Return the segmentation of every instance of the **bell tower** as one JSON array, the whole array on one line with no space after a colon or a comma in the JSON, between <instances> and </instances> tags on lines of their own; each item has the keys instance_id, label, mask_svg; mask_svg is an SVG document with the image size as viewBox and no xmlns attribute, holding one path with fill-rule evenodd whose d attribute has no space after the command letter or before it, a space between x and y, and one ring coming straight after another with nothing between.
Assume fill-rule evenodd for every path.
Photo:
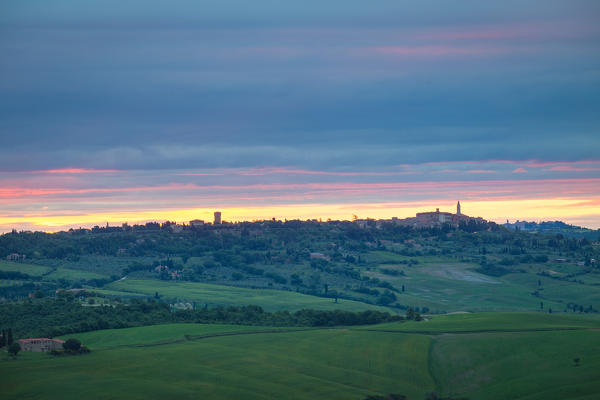
<instances>
[{"instance_id":1,"label":"bell tower","mask_svg":"<svg viewBox=\"0 0 600 400\"><path fill-rule=\"evenodd\" d=\"M456 209L457 207L457 211L456 213L457 215L461 215L461 208L460 201L458 201L457 204Z\"/></svg>"}]
</instances>

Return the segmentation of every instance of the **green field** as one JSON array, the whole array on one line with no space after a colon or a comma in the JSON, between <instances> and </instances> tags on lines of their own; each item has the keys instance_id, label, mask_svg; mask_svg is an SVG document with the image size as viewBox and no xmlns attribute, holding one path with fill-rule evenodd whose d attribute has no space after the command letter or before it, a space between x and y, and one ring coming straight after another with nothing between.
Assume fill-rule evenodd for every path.
<instances>
[{"instance_id":1,"label":"green field","mask_svg":"<svg viewBox=\"0 0 600 400\"><path fill-rule=\"evenodd\" d=\"M544 276L537 275L538 268L533 265L523 266L523 272L507 274L499 277L489 276L476 272L477 265L449 260L444 261L439 257L418 257L419 264L411 266L400 264L379 264L378 267L364 272L366 276L388 282L396 287L405 286L405 292L398 296L398 303L412 306L427 307L431 310L447 312L464 311L472 312L489 311L535 311L540 309L540 303L544 302L544 311L550 308L555 312L561 312L565 310L567 303L571 302L586 306L600 303L600 290L595 286L555 279ZM401 261L405 257L386 252L370 252L370 258L379 262ZM594 282L600 275L596 273L585 275L578 279ZM392 276L382 273L381 269L402 271L404 275ZM537 291L538 296L532 295Z\"/></svg>"},{"instance_id":2,"label":"green field","mask_svg":"<svg viewBox=\"0 0 600 400\"><path fill-rule=\"evenodd\" d=\"M53 280L64 279L68 281L86 280L95 279L104 279L108 276L88 271L65 268L57 268L57 269L44 277L48 280Z\"/></svg>"},{"instance_id":3,"label":"green field","mask_svg":"<svg viewBox=\"0 0 600 400\"><path fill-rule=\"evenodd\" d=\"M336 310L359 311L370 310L391 311L386 308L350 300L340 299L335 304L334 299L306 295L290 291L263 289L252 289L194 282L166 281L143 279L124 279L105 286L107 289L122 292L130 292L136 294L143 294L151 296L158 292L161 297L175 298L202 303L207 303L212 306L217 305L235 305L246 304L257 305L268 311L277 311L284 310L295 311L308 308L319 310Z\"/></svg>"},{"instance_id":4,"label":"green field","mask_svg":"<svg viewBox=\"0 0 600 400\"><path fill-rule=\"evenodd\" d=\"M441 392L448 395L465 396L474 399L510 399L518 398L537 399L593 399L600 393L600 333L596 330L579 330L573 331L479 334L447 336L434 342L432 346L432 372L437 378ZM574 366L574 358L580 358L580 366Z\"/></svg>"},{"instance_id":5,"label":"green field","mask_svg":"<svg viewBox=\"0 0 600 400\"><path fill-rule=\"evenodd\" d=\"M95 399L125 398L130 399L276 399L339 399L358 400L373 394L404 394L410 399L424 399L426 392L435 390L439 395L475 399L593 399L600 390L600 320L591 318L524 313L440 315L427 322L407 322L364 327L278 331L272 328L223 325L174 324L91 332L66 336L78 338L93 350L89 355L57 358L44 354L22 353L16 361L0 354L0 390L3 399L77 399L83 392ZM419 334L425 327L436 334ZM516 327L522 331L506 332Z\"/></svg>"},{"instance_id":6,"label":"green field","mask_svg":"<svg viewBox=\"0 0 600 400\"><path fill-rule=\"evenodd\" d=\"M51 271L53 269L50 267L31 264L12 262L8 261L0 260L0 270L7 271L14 271L24 273L33 276L41 276Z\"/></svg>"},{"instance_id":7,"label":"green field","mask_svg":"<svg viewBox=\"0 0 600 400\"><path fill-rule=\"evenodd\" d=\"M146 345L151 345L189 340L195 340L215 335L219 335L232 333L239 334L269 331L286 331L293 328L277 327L279 328L254 326L211 324L166 324L132 328L116 329L112 329L88 332L77 334L75 336L87 346L96 349L109 348L119 346ZM60 339L65 340L73 336L73 335L66 335ZM299 330L299 328L294 328L294 330Z\"/></svg>"},{"instance_id":8,"label":"green field","mask_svg":"<svg viewBox=\"0 0 600 400\"><path fill-rule=\"evenodd\" d=\"M591 317L564 315L553 315L541 313L478 313L474 314L466 313L464 314L455 314L434 316L427 320L418 322L410 321L399 323L387 323L363 327L357 329L392 331L439 333L458 332L523 331L548 330L577 329L600 328L600 320L597 316Z\"/></svg>"},{"instance_id":9,"label":"green field","mask_svg":"<svg viewBox=\"0 0 600 400\"><path fill-rule=\"evenodd\" d=\"M41 398L80 399L83 392L96 399L122 398L133 399L271 399L279 398L296 399L351 399L362 398L369 394L402 391L413 398L421 398L425 389L433 389L434 383L427 371L427 356L430 339L424 336L363 332L344 330L318 330L307 332L271 333L215 337L160 346L119 348L95 351L88 355L78 357L58 358L40 354L27 354L17 361L5 360L0 361L3 378L0 385L4 399Z\"/></svg>"}]
</instances>

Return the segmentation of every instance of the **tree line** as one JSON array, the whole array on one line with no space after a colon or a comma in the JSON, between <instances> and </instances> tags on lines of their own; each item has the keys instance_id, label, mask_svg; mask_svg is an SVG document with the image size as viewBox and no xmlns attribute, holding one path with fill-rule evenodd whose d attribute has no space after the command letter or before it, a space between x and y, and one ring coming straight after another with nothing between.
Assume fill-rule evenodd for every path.
<instances>
[{"instance_id":1,"label":"tree line","mask_svg":"<svg viewBox=\"0 0 600 400\"><path fill-rule=\"evenodd\" d=\"M317 327L349 325L364 325L405 320L404 317L377 311L354 312L337 310L333 311L324 311L307 309L294 312L285 311L267 312L255 305L206 308L191 310L171 310L169 304L160 301L132 299L129 303L112 306L84 307L77 302L62 298L46 298L0 304L0 326L11 326L15 336L19 338L34 337L54 337L72 333L91 331L95 330L121 328L169 323L220 323L246 325Z\"/></svg>"}]
</instances>

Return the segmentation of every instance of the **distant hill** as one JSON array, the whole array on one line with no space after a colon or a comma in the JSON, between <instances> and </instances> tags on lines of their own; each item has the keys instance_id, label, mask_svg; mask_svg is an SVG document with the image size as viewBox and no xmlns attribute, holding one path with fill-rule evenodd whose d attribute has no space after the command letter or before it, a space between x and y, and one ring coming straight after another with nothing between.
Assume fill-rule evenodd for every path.
<instances>
[{"instance_id":1,"label":"distant hill","mask_svg":"<svg viewBox=\"0 0 600 400\"><path fill-rule=\"evenodd\" d=\"M545 221L539 222L520 221L518 219L515 223L506 222L503 226L509 229L527 232L537 232L562 234L567 237L586 238L592 240L598 240L600 235L600 230L593 230L579 226L571 225L561 221Z\"/></svg>"}]
</instances>

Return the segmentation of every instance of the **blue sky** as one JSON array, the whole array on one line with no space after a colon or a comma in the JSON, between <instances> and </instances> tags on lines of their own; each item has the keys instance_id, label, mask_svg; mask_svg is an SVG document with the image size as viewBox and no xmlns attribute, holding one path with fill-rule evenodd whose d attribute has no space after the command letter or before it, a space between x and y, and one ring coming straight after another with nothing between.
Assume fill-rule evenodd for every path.
<instances>
[{"instance_id":1,"label":"blue sky","mask_svg":"<svg viewBox=\"0 0 600 400\"><path fill-rule=\"evenodd\" d=\"M0 186L4 189L5 221L28 227L25 217L47 213L100 213L94 199L65 200L62 196L15 198L16 189L75 191L85 189L117 190L134 183L162 187L182 185L214 186L214 181L227 185L336 183L341 184L499 181L519 201L518 181L533 181L546 188L549 181L572 179L572 189L560 193L596 202L600 196L597 189L579 190L582 180L598 179L600 103L600 3L593 1L550 1L460 2L346 1L321 2L233 1L110 1L94 2L62 1L3 1L0 9ZM238 207L265 207L264 201L243 200L242 189L211 201L181 192L184 208L206 208L234 202ZM384 201L444 201L471 193L455 190L441 195L414 190L404 195L396 192ZM104 212L134 212L148 209L141 191L124 201L109 196ZM280 191L278 197L303 205L331 203L335 200L301 191ZM357 190L351 194L335 197L336 204L363 204L381 200L373 192ZM49 179L41 170L120 170L116 173L69 173ZM557 195L546 189L527 194L529 199L554 199ZM600 216L583 210L577 221L600 221ZM280 172L261 175L238 173L266 168ZM152 196L171 204L170 194L156 190ZM270 199L268 206L285 206L281 200ZM547 217L562 217L549 210ZM482 202L490 196L471 199Z\"/></svg>"}]
</instances>

